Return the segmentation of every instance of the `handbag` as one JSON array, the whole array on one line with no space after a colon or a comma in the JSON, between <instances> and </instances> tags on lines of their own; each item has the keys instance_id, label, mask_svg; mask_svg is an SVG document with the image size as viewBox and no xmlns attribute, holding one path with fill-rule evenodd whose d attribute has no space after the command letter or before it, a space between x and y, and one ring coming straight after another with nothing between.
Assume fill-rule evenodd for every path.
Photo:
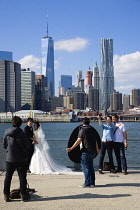
<instances>
[{"instance_id":1,"label":"handbag","mask_svg":"<svg viewBox=\"0 0 140 210\"><path fill-rule=\"evenodd\" d=\"M110 163L108 162L104 162L103 171L110 171Z\"/></svg>"},{"instance_id":2,"label":"handbag","mask_svg":"<svg viewBox=\"0 0 140 210\"><path fill-rule=\"evenodd\" d=\"M10 199L17 199L21 197L20 194L20 188L16 188L18 189L13 189L10 193ZM30 197L30 192L35 192L35 189L29 188L29 184L27 182L26 194L29 199Z\"/></svg>"}]
</instances>

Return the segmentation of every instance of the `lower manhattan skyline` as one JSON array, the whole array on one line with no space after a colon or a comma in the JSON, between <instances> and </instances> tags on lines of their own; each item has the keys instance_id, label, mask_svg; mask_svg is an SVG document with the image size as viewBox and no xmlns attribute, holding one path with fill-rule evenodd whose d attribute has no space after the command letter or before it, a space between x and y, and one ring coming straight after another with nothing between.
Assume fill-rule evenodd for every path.
<instances>
[{"instance_id":1,"label":"lower manhattan skyline","mask_svg":"<svg viewBox=\"0 0 140 210\"><path fill-rule=\"evenodd\" d=\"M54 43L55 85L55 93L58 94L58 84L60 75L72 75L74 86L76 83L76 73L80 70L82 70L83 78L85 78L86 71L93 68L96 61L100 69L100 41L102 38L113 39L113 47L114 55L113 59L114 68L115 90L125 94L130 94L132 89L136 88L140 88L139 84L140 72L139 68L140 64L140 46L139 39L140 35L139 22L139 16L140 2L137 0L123 1L109 0L105 1L101 0L74 1L74 0L67 2L63 0L58 1L56 0L49 1L41 0L19 2L15 0L0 0L0 6L1 10L0 17L2 21L1 24L1 37L0 41L1 51L9 51L13 52L13 61L21 63L21 68L29 68L37 74L41 74L41 40L47 30L47 16L48 14L49 28L49 35L53 37Z\"/></svg>"}]
</instances>

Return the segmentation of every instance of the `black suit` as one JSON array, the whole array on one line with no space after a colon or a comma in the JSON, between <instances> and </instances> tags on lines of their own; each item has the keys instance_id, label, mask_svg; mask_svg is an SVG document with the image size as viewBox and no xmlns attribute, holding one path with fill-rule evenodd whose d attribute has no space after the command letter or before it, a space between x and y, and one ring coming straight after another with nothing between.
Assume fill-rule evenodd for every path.
<instances>
[{"instance_id":1,"label":"black suit","mask_svg":"<svg viewBox=\"0 0 140 210\"><path fill-rule=\"evenodd\" d=\"M33 154L34 152L34 146L33 141L29 138L33 138L33 128L28 126L28 124L24 129L24 131L28 139L30 146L28 150L27 158L28 156L27 165L27 169L29 169L30 162Z\"/></svg>"}]
</instances>

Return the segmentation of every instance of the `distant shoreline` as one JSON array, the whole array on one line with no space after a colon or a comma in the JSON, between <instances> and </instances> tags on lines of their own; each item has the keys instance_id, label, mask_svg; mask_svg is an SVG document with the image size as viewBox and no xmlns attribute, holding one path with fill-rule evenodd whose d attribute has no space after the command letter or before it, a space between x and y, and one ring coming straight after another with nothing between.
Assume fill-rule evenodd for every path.
<instances>
[{"instance_id":1,"label":"distant shoreline","mask_svg":"<svg viewBox=\"0 0 140 210\"><path fill-rule=\"evenodd\" d=\"M80 121L43 121L38 119L39 122L42 123L75 123L82 122L82 120ZM140 120L135 120L137 121L133 120L119 120L122 122L140 122ZM6 121L8 122L0 122L0 124L11 123L11 121ZM90 120L90 122L98 122L98 120ZM101 120L104 122L105 122L105 120ZM25 123L27 122L22 122Z\"/></svg>"}]
</instances>

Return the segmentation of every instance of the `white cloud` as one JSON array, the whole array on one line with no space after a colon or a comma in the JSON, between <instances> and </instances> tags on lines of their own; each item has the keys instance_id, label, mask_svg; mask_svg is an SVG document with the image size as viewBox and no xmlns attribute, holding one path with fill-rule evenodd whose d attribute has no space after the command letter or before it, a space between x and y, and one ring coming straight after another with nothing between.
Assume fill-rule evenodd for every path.
<instances>
[{"instance_id":1,"label":"white cloud","mask_svg":"<svg viewBox=\"0 0 140 210\"><path fill-rule=\"evenodd\" d=\"M26 68L24 69L30 68L31 71L35 71L37 75L38 74L41 74L41 58L38 58L33 55L26 55L26 56L19 60L19 61L17 62L21 64L21 68ZM61 64L62 57L59 57L58 59L54 61L54 69L57 70L58 70ZM46 60L43 60L43 64L45 61Z\"/></svg>"},{"instance_id":2,"label":"white cloud","mask_svg":"<svg viewBox=\"0 0 140 210\"><path fill-rule=\"evenodd\" d=\"M131 93L131 90L135 88L135 85L128 85L124 86L116 86L115 89L121 93L123 92L126 93Z\"/></svg>"},{"instance_id":3,"label":"white cloud","mask_svg":"<svg viewBox=\"0 0 140 210\"><path fill-rule=\"evenodd\" d=\"M130 91L135 88L140 88L139 82L140 76L140 52L138 51L136 52L131 54L121 55L123 56L115 55L114 56L114 73L115 79L116 89L121 91Z\"/></svg>"},{"instance_id":4,"label":"white cloud","mask_svg":"<svg viewBox=\"0 0 140 210\"><path fill-rule=\"evenodd\" d=\"M57 41L55 42L54 45L55 50L65 50L69 52L78 51L83 50L88 44L90 42L86 39L78 37L74 38L76 39L72 39Z\"/></svg>"},{"instance_id":5,"label":"white cloud","mask_svg":"<svg viewBox=\"0 0 140 210\"><path fill-rule=\"evenodd\" d=\"M41 74L41 59L36 57L33 55L27 55L18 61L21 65L21 68L26 68L24 69L30 68L31 71L35 71L37 75L38 74Z\"/></svg>"}]
</instances>

